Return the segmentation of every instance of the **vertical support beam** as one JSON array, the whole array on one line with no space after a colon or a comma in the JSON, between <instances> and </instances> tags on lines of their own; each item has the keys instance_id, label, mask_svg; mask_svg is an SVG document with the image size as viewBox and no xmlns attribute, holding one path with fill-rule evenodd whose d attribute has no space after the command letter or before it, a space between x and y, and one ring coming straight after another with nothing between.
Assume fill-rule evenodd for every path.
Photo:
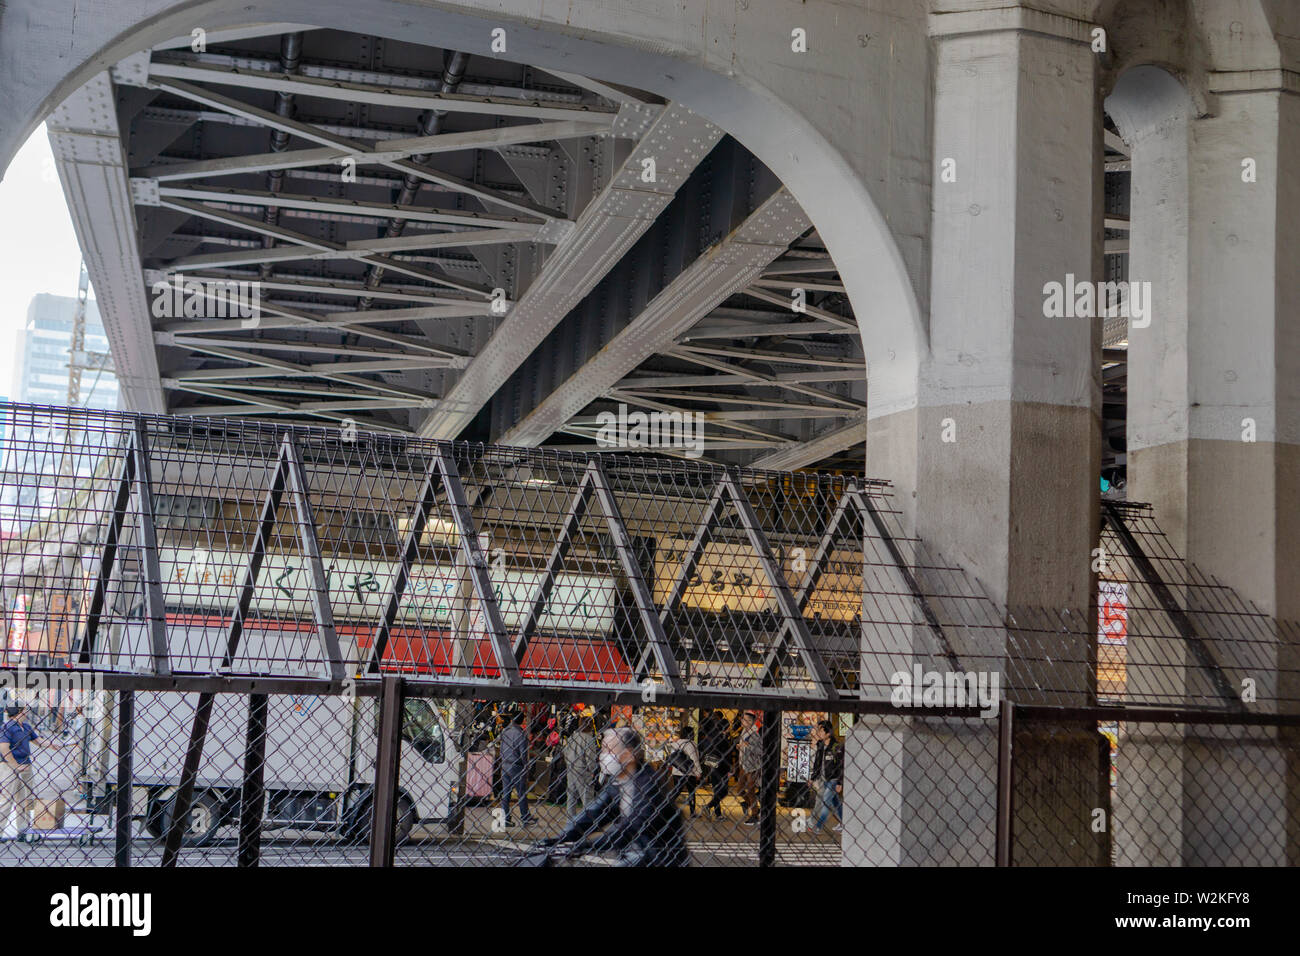
<instances>
[{"instance_id":1,"label":"vertical support beam","mask_svg":"<svg viewBox=\"0 0 1300 956\"><path fill-rule=\"evenodd\" d=\"M161 863L164 868L171 868L176 866L192 803L194 788L215 696L212 692L202 692L199 697L178 788L172 799L171 819L165 834L164 850Z\"/></svg>"},{"instance_id":2,"label":"vertical support beam","mask_svg":"<svg viewBox=\"0 0 1300 956\"><path fill-rule=\"evenodd\" d=\"M1005 697L1000 703L997 784L995 846L995 865L1001 867L1012 866L1012 849L1014 760L1013 743L1015 728L1015 705Z\"/></svg>"},{"instance_id":3,"label":"vertical support beam","mask_svg":"<svg viewBox=\"0 0 1300 956\"><path fill-rule=\"evenodd\" d=\"M684 687L675 655L668 643L662 622L654 605L653 597L636 558L623 516L598 457L591 464L589 474L606 517L607 524L641 619L649 650L654 656L663 679L673 693L683 693Z\"/></svg>"},{"instance_id":4,"label":"vertical support beam","mask_svg":"<svg viewBox=\"0 0 1300 956\"><path fill-rule=\"evenodd\" d=\"M318 646L332 680L344 680L347 675L334 623L327 579L321 557L307 481L300 454L290 434L286 433L282 442L281 466L287 473L288 485L294 505L294 511L300 545L307 560L311 582L311 598L315 621Z\"/></svg>"},{"instance_id":5,"label":"vertical support beam","mask_svg":"<svg viewBox=\"0 0 1300 956\"><path fill-rule=\"evenodd\" d=\"M763 712L763 725L761 729L761 759L759 798L759 866L772 867L776 860L777 804L779 791L781 711L769 710Z\"/></svg>"},{"instance_id":6,"label":"vertical support beam","mask_svg":"<svg viewBox=\"0 0 1300 956\"><path fill-rule=\"evenodd\" d=\"M157 675L170 674L164 595L161 586L161 573L156 531L146 428L143 419L138 418L134 420L130 453L133 463L134 481L137 503L137 543L141 553L146 617L148 621L152 658L152 670Z\"/></svg>"},{"instance_id":7,"label":"vertical support beam","mask_svg":"<svg viewBox=\"0 0 1300 956\"><path fill-rule=\"evenodd\" d=\"M375 867L391 867L394 862L397 789L400 764L400 738L403 709L404 684L400 675L388 674L381 677L378 749L372 800L371 841L370 866Z\"/></svg>"},{"instance_id":8,"label":"vertical support beam","mask_svg":"<svg viewBox=\"0 0 1300 956\"><path fill-rule=\"evenodd\" d=\"M1086 619L1097 588L1089 566L1097 529L1097 477L1100 460L1100 319L1095 306L1076 311L1076 286L1098 280L1102 256L1102 125L1097 93L1098 64L1083 3L1059 4L1050 15L1028 0L1007 0L994 9L978 0L950 0L928 19L934 50L933 156L951 157L965 172L935 191L931 214L930 347L922 364L918 396L917 531L919 538L973 574L995 604L1009 608L1066 608ZM1008 647L1007 680L1032 686L1035 674L1021 674L1016 659L1027 655L1079 662L1057 670L1078 704L1086 703L1089 673L1085 640L1068 648ZM942 441L946 421L955 431L956 441Z\"/></svg>"},{"instance_id":9,"label":"vertical support beam","mask_svg":"<svg viewBox=\"0 0 1300 956\"><path fill-rule=\"evenodd\" d=\"M130 868L132 861L132 829L134 690L118 691L117 770L115 800L115 867Z\"/></svg>"},{"instance_id":10,"label":"vertical support beam","mask_svg":"<svg viewBox=\"0 0 1300 956\"><path fill-rule=\"evenodd\" d=\"M252 694L249 698L249 707L243 768L244 772L240 800L238 867L255 867L259 865L262 821L265 796L264 781L266 735L269 698L267 694Z\"/></svg>"},{"instance_id":11,"label":"vertical support beam","mask_svg":"<svg viewBox=\"0 0 1300 956\"><path fill-rule=\"evenodd\" d=\"M461 548L484 618L502 678L510 686L518 686L521 682L519 667L510 641L507 636L503 619L487 569L487 562L482 552L460 476L449 446L441 443L436 453L453 520L459 534Z\"/></svg>"}]
</instances>

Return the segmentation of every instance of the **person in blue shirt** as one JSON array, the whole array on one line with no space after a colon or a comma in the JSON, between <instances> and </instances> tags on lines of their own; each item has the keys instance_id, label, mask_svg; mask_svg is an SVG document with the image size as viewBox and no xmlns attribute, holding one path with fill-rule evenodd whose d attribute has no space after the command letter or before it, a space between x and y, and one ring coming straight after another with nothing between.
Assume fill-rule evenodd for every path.
<instances>
[{"instance_id":1,"label":"person in blue shirt","mask_svg":"<svg viewBox=\"0 0 1300 956\"><path fill-rule=\"evenodd\" d=\"M6 719L0 730L0 756L5 764L0 778L3 788L3 798L0 803L0 827L6 830L16 825L19 830L26 828L33 798L31 752L32 745L43 745L28 717L26 706L19 705L6 708Z\"/></svg>"}]
</instances>

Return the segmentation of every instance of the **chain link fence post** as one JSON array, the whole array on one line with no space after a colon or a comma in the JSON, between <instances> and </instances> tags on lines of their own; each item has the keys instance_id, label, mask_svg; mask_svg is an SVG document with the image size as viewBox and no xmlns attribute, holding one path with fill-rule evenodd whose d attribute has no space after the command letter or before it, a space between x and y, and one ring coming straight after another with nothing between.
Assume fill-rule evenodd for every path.
<instances>
[{"instance_id":1,"label":"chain link fence post","mask_svg":"<svg viewBox=\"0 0 1300 956\"><path fill-rule=\"evenodd\" d=\"M762 763L760 772L759 849L759 865L765 867L774 866L776 858L777 801L779 793L780 759L781 710L768 710L763 712L763 724L761 732Z\"/></svg>"},{"instance_id":2,"label":"chain link fence post","mask_svg":"<svg viewBox=\"0 0 1300 956\"><path fill-rule=\"evenodd\" d=\"M997 779L997 804L996 809L995 858L996 866L1007 867L1012 866L1012 838L1014 762L1013 741L1015 730L1015 705L1005 697L1000 703Z\"/></svg>"},{"instance_id":3,"label":"chain link fence post","mask_svg":"<svg viewBox=\"0 0 1300 956\"><path fill-rule=\"evenodd\" d=\"M115 793L115 867L130 868L132 860L131 830L132 822L134 691L118 691L117 783Z\"/></svg>"},{"instance_id":4,"label":"chain link fence post","mask_svg":"<svg viewBox=\"0 0 1300 956\"><path fill-rule=\"evenodd\" d=\"M259 865L264 796L264 778L267 720L269 697L265 694L251 694L249 700L249 708L244 763L244 775L240 797L238 867L255 867Z\"/></svg>"},{"instance_id":5,"label":"chain link fence post","mask_svg":"<svg viewBox=\"0 0 1300 956\"><path fill-rule=\"evenodd\" d=\"M391 867L394 862L397 792L400 759L401 728L403 711L404 683L401 677L392 674L382 676L380 688L378 750L372 798L371 843L370 866L375 867Z\"/></svg>"}]
</instances>

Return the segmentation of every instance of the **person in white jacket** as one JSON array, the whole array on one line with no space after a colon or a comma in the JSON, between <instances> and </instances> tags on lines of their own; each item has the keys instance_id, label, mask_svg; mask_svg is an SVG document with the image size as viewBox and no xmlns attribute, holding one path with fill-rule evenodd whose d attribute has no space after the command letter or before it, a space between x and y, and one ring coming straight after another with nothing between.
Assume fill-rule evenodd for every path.
<instances>
[{"instance_id":1,"label":"person in white jacket","mask_svg":"<svg viewBox=\"0 0 1300 956\"><path fill-rule=\"evenodd\" d=\"M696 793L701 781L702 772L698 750L694 740L694 728L685 724L678 732L678 736L667 745L665 756L665 763L669 770L673 786L672 791L674 803L684 790L688 792L689 811L692 817L696 816Z\"/></svg>"}]
</instances>

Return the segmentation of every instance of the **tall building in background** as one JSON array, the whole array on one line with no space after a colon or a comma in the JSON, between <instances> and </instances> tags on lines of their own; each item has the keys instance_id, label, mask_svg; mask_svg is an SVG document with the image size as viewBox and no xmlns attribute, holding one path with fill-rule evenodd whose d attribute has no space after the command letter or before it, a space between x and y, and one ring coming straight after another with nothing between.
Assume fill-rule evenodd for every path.
<instances>
[{"instance_id":1,"label":"tall building in background","mask_svg":"<svg viewBox=\"0 0 1300 956\"><path fill-rule=\"evenodd\" d=\"M78 299L42 293L34 296L29 306L25 326L19 333L15 357L14 391L16 401L35 404L63 406L67 404L69 352ZM83 371L81 381L81 404L88 408L114 409L118 407L118 382L109 369L90 368ZM85 352L108 355L109 346L96 303L91 299L86 306Z\"/></svg>"},{"instance_id":2,"label":"tall building in background","mask_svg":"<svg viewBox=\"0 0 1300 956\"><path fill-rule=\"evenodd\" d=\"M45 520L57 513L60 498L70 492L77 477L89 475L100 462L95 443L109 439L107 433L81 432L69 435L66 416L22 413L4 424L4 446L0 451L0 472L43 476L19 486L7 480L0 483L0 539L12 537L36 521ZM69 365L79 299L38 293L29 304L25 325L18 333L14 358L13 401L66 408L69 400ZM79 393L79 407L110 410L118 408L119 391L109 358L108 342L95 301L86 301Z\"/></svg>"}]
</instances>

